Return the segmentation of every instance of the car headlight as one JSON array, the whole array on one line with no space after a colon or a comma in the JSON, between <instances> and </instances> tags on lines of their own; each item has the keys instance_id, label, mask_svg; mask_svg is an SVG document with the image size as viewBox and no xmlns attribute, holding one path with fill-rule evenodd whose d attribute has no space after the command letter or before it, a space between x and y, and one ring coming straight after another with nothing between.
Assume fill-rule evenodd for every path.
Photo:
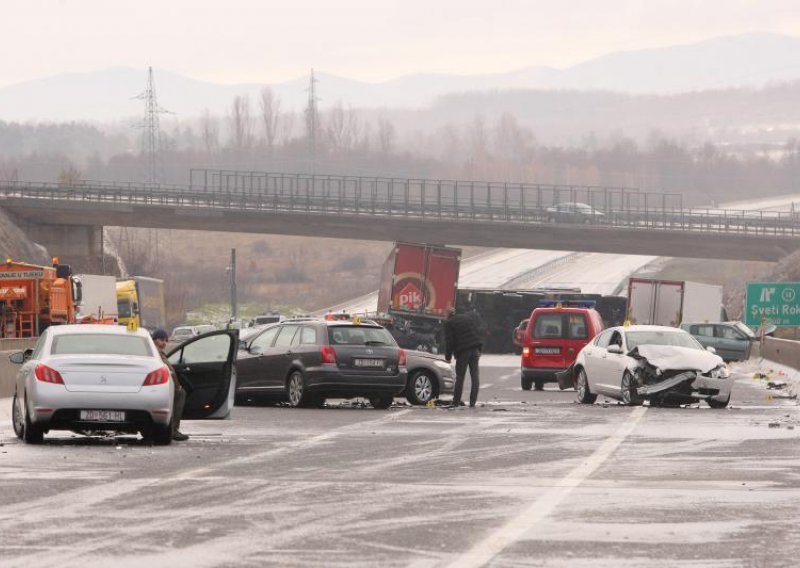
<instances>
[{"instance_id":1,"label":"car headlight","mask_svg":"<svg viewBox=\"0 0 800 568\"><path fill-rule=\"evenodd\" d=\"M730 377L730 371L727 365L723 364L713 369L710 373L711 378L721 379L725 379Z\"/></svg>"}]
</instances>

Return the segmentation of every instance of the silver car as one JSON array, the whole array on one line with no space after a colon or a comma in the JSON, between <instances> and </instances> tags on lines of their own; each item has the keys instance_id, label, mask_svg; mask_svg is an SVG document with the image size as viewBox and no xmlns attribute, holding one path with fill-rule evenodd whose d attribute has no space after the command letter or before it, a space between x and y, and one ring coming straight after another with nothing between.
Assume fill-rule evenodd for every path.
<instances>
[{"instance_id":1,"label":"silver car","mask_svg":"<svg viewBox=\"0 0 800 568\"><path fill-rule=\"evenodd\" d=\"M598 335L580 351L573 365L566 371L556 374L560 388L576 387L578 401L587 404L594 403L598 394L618 399L629 405L638 405L648 399L652 405L693 403L703 400L713 408L724 408L729 404L733 379L727 366L711 347L706 349L693 337L684 330L670 327L646 325L633 325L609 328Z\"/></svg>"},{"instance_id":2,"label":"silver car","mask_svg":"<svg viewBox=\"0 0 800 568\"><path fill-rule=\"evenodd\" d=\"M408 377L405 395L410 403L416 405L424 405L444 394L452 394L455 380L452 366L440 357L424 351L406 350Z\"/></svg>"},{"instance_id":3,"label":"silver car","mask_svg":"<svg viewBox=\"0 0 800 568\"><path fill-rule=\"evenodd\" d=\"M125 327L110 325L65 325L50 327L42 333L34 349L13 353L10 362L22 365L16 380L12 406L12 420L16 435L27 443L42 443L44 434L52 430L70 430L78 432L105 431L138 433L158 444L170 444L174 386L167 368L146 330L128 331ZM187 395L183 418L218 417L231 411L234 384L232 365L237 343L237 332L222 331L186 342L169 355Z\"/></svg>"}]
</instances>

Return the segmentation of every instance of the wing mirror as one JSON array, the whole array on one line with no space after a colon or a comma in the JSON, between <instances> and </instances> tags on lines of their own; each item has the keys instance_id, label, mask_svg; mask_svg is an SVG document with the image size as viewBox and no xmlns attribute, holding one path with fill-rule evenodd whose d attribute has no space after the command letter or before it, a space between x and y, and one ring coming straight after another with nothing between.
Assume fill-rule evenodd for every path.
<instances>
[{"instance_id":1,"label":"wing mirror","mask_svg":"<svg viewBox=\"0 0 800 568\"><path fill-rule=\"evenodd\" d=\"M25 354L23 351L19 351L13 353L9 355L9 361L14 364L23 364L25 361Z\"/></svg>"},{"instance_id":2,"label":"wing mirror","mask_svg":"<svg viewBox=\"0 0 800 568\"><path fill-rule=\"evenodd\" d=\"M9 359L11 363L18 364L22 364L31 358L33 352L33 348L29 348L22 351L16 352L9 355Z\"/></svg>"},{"instance_id":3,"label":"wing mirror","mask_svg":"<svg viewBox=\"0 0 800 568\"><path fill-rule=\"evenodd\" d=\"M622 354L623 350L621 346L617 344L612 344L607 347L607 352L613 354Z\"/></svg>"},{"instance_id":4,"label":"wing mirror","mask_svg":"<svg viewBox=\"0 0 800 568\"><path fill-rule=\"evenodd\" d=\"M709 352L713 354L716 354L716 349L712 346L707 346L706 349Z\"/></svg>"}]
</instances>

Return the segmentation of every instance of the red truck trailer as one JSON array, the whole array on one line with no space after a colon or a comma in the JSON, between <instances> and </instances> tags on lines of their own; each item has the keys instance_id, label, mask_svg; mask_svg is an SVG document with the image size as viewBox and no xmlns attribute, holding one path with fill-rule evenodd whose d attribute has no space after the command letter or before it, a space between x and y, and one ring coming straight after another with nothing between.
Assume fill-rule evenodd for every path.
<instances>
[{"instance_id":1,"label":"red truck trailer","mask_svg":"<svg viewBox=\"0 0 800 568\"><path fill-rule=\"evenodd\" d=\"M392 251L383 266L378 301L378 311L392 316L394 323L392 331L398 341L404 348L431 350L436 348L442 320L447 317L448 310L455 305L461 254L461 250L439 245L404 243L396 243Z\"/></svg>"}]
</instances>

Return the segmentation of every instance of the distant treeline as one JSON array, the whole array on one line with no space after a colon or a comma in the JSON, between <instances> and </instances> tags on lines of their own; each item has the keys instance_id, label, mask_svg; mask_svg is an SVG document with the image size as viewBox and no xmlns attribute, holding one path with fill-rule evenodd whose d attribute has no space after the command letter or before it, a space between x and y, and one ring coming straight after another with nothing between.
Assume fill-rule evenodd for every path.
<instances>
[{"instance_id":1,"label":"distant treeline","mask_svg":"<svg viewBox=\"0 0 800 568\"><path fill-rule=\"evenodd\" d=\"M257 171L298 172L585 185L621 186L685 194L687 203L701 204L800 191L800 147L791 128L780 129L784 136L778 143L773 126L782 120L789 125L796 110L782 116L783 103L799 89L787 86L760 91L735 90L666 97L630 96L607 93L554 93L524 92L455 95L441 99L433 108L414 111L352 109L339 102L325 109L308 109L302 114L281 111L281 102L266 88L257 102L236 96L225 116L206 115L194 120L162 119L159 179L168 183L187 183L189 169L206 167ZM76 124L21 124L0 122L0 179L56 180L64 176L116 181L145 180L146 170L139 139L141 131L129 126ZM669 116L682 117L681 129L705 122L708 131L681 138L667 130L651 129L646 136L626 136L624 126L640 132L649 117L653 125L662 125ZM552 132L560 123L571 129L583 118L585 127L578 143L568 143ZM762 144L753 132L763 132ZM618 131L607 127L619 121Z\"/></svg>"}]
</instances>

